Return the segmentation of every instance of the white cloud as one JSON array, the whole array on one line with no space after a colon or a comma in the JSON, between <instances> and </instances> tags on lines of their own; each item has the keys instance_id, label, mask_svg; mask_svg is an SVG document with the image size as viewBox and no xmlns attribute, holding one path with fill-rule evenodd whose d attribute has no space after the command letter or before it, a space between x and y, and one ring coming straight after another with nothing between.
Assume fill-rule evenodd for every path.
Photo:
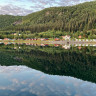
<instances>
[{"instance_id":1,"label":"white cloud","mask_svg":"<svg viewBox=\"0 0 96 96\"><path fill-rule=\"evenodd\" d=\"M31 10L25 9L17 6L11 5L13 4L7 4L9 5L0 6L0 14L6 15L4 14L15 15L24 15L34 12Z\"/></svg>"},{"instance_id":2,"label":"white cloud","mask_svg":"<svg viewBox=\"0 0 96 96\"><path fill-rule=\"evenodd\" d=\"M39 71L34 70L29 68L25 66L0 66L0 77L1 75L0 82L1 80L0 84L0 92L3 91L4 91L3 95L2 96L5 96L6 92L11 91L11 95L14 95L14 93L18 95L19 96L20 96L19 93L23 96L22 94L25 93L36 94L36 96L50 96L50 94L56 96L64 96L62 95L68 96L72 95L74 92L74 96L96 96L96 84L94 83L89 82L80 80L72 77L61 76L57 76L47 75ZM9 74L12 73L10 78L7 74ZM9 92L7 96L10 96L10 94ZM1 79L3 78L3 82ZM6 78L3 77L5 77L6 75ZM39 74L41 75L38 75ZM1 94L0 95L1 96Z\"/></svg>"},{"instance_id":3,"label":"white cloud","mask_svg":"<svg viewBox=\"0 0 96 96\"><path fill-rule=\"evenodd\" d=\"M15 15L26 15L31 13L37 11L41 10L45 8L57 6L68 6L78 4L83 2L92 1L94 0L9 0L11 1L3 0L5 1L0 1L0 14L4 14Z\"/></svg>"}]
</instances>

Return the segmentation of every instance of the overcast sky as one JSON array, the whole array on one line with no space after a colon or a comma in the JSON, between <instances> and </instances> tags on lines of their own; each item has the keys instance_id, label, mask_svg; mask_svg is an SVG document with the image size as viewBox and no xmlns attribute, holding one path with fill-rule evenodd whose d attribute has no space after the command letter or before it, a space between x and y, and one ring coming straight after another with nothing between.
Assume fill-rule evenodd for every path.
<instances>
[{"instance_id":1,"label":"overcast sky","mask_svg":"<svg viewBox=\"0 0 96 96\"><path fill-rule=\"evenodd\" d=\"M45 8L56 6L68 6L77 4L85 2L94 1L92 0L0 0L0 14L4 14L15 15L27 15L27 14L41 10Z\"/></svg>"}]
</instances>

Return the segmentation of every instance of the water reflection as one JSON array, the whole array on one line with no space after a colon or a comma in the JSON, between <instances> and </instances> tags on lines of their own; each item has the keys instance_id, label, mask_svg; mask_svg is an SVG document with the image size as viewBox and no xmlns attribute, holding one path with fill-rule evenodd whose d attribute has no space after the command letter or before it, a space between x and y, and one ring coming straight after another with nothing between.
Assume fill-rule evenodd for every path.
<instances>
[{"instance_id":1,"label":"water reflection","mask_svg":"<svg viewBox=\"0 0 96 96\"><path fill-rule=\"evenodd\" d=\"M0 96L95 96L96 94L96 84L80 80L72 77L60 76L47 75L39 71L34 70L24 66L12 66L8 67L4 66L0 66ZM2 82L3 80L3 84Z\"/></svg>"},{"instance_id":2,"label":"water reflection","mask_svg":"<svg viewBox=\"0 0 96 96\"><path fill-rule=\"evenodd\" d=\"M28 45L22 44L9 44L3 45L5 44L0 44L0 92L0 96L95 96L96 94L96 47L84 46L80 46L74 47L71 45L60 45L56 44L52 45L44 44L26 44ZM70 49L71 50L66 50L66 49Z\"/></svg>"},{"instance_id":3,"label":"water reflection","mask_svg":"<svg viewBox=\"0 0 96 96\"><path fill-rule=\"evenodd\" d=\"M83 44L76 43L72 44L68 43L70 44L51 44L52 45L55 47L63 46L61 47L65 49L70 49L72 47L70 46L77 47L79 48L77 49L82 49L79 47L84 47L88 46L92 47L90 46L95 47L96 47L96 44L94 43L81 43ZM13 44L17 45L15 44L21 45L26 44L24 45L37 46L42 46L42 47L46 46L50 46L50 44L42 44L41 42L40 44L38 43L39 44L33 43L22 43L8 42L0 42L0 44L8 45Z\"/></svg>"}]
</instances>

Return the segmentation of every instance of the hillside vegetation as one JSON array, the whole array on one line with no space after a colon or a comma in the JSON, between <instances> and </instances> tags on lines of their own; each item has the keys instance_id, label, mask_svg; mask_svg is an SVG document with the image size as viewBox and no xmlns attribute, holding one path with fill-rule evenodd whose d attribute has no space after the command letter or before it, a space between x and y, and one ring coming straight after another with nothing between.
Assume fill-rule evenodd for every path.
<instances>
[{"instance_id":1,"label":"hillside vegetation","mask_svg":"<svg viewBox=\"0 0 96 96\"><path fill-rule=\"evenodd\" d=\"M71 35L74 33L74 35L79 36L77 35L82 35L83 37L90 38L96 38L96 7L96 1L91 1L93 2L88 2L81 4L73 6L61 7L57 7L47 8L38 12L33 13L26 16L22 17L22 22L19 24L18 22L15 26L11 23L13 23L19 19L21 19L21 17L18 17L18 16L12 19L13 18L9 19L8 17L8 21L6 25L5 20L1 19L5 22L1 22L5 24L1 24L0 23L0 27L2 25L3 29L3 30L7 31L6 30L12 31L13 30L17 31L22 34L28 34L25 37L29 34L29 35L34 37L38 37L40 32L49 32L49 30L54 30L51 32L55 33L55 31L60 31L58 35L54 36L56 37L61 36L66 34L64 33ZM48 33L46 37L50 37ZM40 37L42 37L45 35L40 35ZM2 17L1 15L0 19ZM10 25L9 27L7 26Z\"/></svg>"},{"instance_id":2,"label":"hillside vegetation","mask_svg":"<svg viewBox=\"0 0 96 96\"><path fill-rule=\"evenodd\" d=\"M14 25L16 21L21 21L22 20L22 16L18 16L6 15L0 15L0 29L2 29L11 25Z\"/></svg>"},{"instance_id":3,"label":"hillside vegetation","mask_svg":"<svg viewBox=\"0 0 96 96\"><path fill-rule=\"evenodd\" d=\"M63 7L58 7L48 8L38 12L34 13L28 15L23 18L23 25L27 26L31 26L31 28L36 29L33 27L38 27L36 28L40 30L39 31L45 31L51 29L59 30L64 31L69 31L67 32L71 31L69 32L76 31L74 32L79 31L88 30L94 28L92 29L96 28L96 2L88 2L86 3L73 6ZM37 28L39 27L42 29ZM35 30L37 31L39 30Z\"/></svg>"}]
</instances>

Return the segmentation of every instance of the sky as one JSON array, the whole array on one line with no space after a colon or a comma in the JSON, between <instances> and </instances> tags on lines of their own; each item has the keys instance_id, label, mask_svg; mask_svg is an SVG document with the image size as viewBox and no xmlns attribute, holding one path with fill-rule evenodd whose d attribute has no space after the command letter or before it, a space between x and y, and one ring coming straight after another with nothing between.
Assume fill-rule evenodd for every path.
<instances>
[{"instance_id":1,"label":"sky","mask_svg":"<svg viewBox=\"0 0 96 96\"><path fill-rule=\"evenodd\" d=\"M94 1L92 0L0 0L0 14L4 14L15 15L22 15L20 16L24 15L23 16L34 12L39 11L45 8L53 7L64 6L70 6L85 2Z\"/></svg>"},{"instance_id":2,"label":"sky","mask_svg":"<svg viewBox=\"0 0 96 96\"><path fill-rule=\"evenodd\" d=\"M52 96L52 93L55 96L74 96L96 96L96 84L86 81L81 80L73 77L67 76L63 76L51 75L45 74L42 72L29 68L25 66L0 66L0 96L14 96L15 93L15 96L26 96L24 95L28 94L28 96L49 96L51 93L51 96Z\"/></svg>"}]
</instances>

